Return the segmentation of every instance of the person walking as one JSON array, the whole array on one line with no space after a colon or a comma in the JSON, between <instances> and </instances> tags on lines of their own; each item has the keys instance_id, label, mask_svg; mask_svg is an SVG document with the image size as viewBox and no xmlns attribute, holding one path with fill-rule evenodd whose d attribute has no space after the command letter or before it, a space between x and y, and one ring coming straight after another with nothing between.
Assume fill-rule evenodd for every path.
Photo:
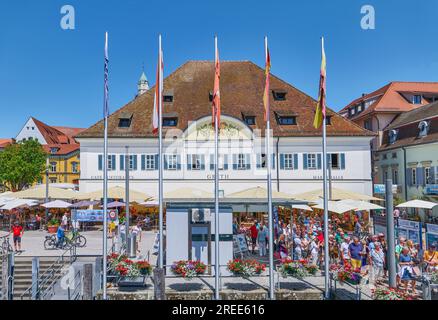
<instances>
[{"instance_id":1,"label":"person walking","mask_svg":"<svg viewBox=\"0 0 438 320\"><path fill-rule=\"evenodd\" d=\"M351 264L351 260L349 252L350 238L349 236L348 236L344 238L340 248L341 259L342 263L344 266L349 265Z\"/></svg>"},{"instance_id":2,"label":"person walking","mask_svg":"<svg viewBox=\"0 0 438 320\"><path fill-rule=\"evenodd\" d=\"M64 213L61 219L61 224L64 230L67 231L68 231L68 219L67 212L64 212Z\"/></svg>"},{"instance_id":3,"label":"person walking","mask_svg":"<svg viewBox=\"0 0 438 320\"><path fill-rule=\"evenodd\" d=\"M257 220L255 220L253 225L250 228L251 237L252 243L252 254L255 254L255 248L257 244L258 227L258 223Z\"/></svg>"},{"instance_id":4,"label":"person walking","mask_svg":"<svg viewBox=\"0 0 438 320\"><path fill-rule=\"evenodd\" d=\"M19 221L15 221L11 231L13 235L14 251L17 253L21 253L22 251L21 244L22 238L24 231L23 227L17 222Z\"/></svg>"},{"instance_id":5,"label":"person walking","mask_svg":"<svg viewBox=\"0 0 438 320\"><path fill-rule=\"evenodd\" d=\"M351 261L351 263L353 270L360 270L362 265L362 261L363 247L362 243L360 242L358 237L356 236L354 237L353 238L353 242L349 245L348 250L349 248L349 254Z\"/></svg>"},{"instance_id":6,"label":"person walking","mask_svg":"<svg viewBox=\"0 0 438 320\"><path fill-rule=\"evenodd\" d=\"M259 255L262 257L266 255L266 239L268 235L268 231L263 222L261 222L260 225L257 235L257 243L259 250Z\"/></svg>"},{"instance_id":7,"label":"person walking","mask_svg":"<svg viewBox=\"0 0 438 320\"><path fill-rule=\"evenodd\" d=\"M370 253L370 265L371 263L370 269L371 267L370 274L370 284L376 287L377 284L380 284L380 278L383 276L384 272L385 255L380 243L378 242L374 242L373 248Z\"/></svg>"},{"instance_id":8,"label":"person walking","mask_svg":"<svg viewBox=\"0 0 438 320\"><path fill-rule=\"evenodd\" d=\"M315 236L311 236L311 241L309 246L310 254L311 259L310 260L311 265L318 265L319 249L319 245Z\"/></svg>"},{"instance_id":9,"label":"person walking","mask_svg":"<svg viewBox=\"0 0 438 320\"><path fill-rule=\"evenodd\" d=\"M408 292L408 288L409 282L411 283L412 293L412 294L416 295L416 281L414 275L413 267L414 263L411 256L409 252L409 248L405 247L404 247L401 252L399 256L399 261L400 269L399 274L400 280L404 285L405 289L404 289L406 293Z\"/></svg>"}]
</instances>

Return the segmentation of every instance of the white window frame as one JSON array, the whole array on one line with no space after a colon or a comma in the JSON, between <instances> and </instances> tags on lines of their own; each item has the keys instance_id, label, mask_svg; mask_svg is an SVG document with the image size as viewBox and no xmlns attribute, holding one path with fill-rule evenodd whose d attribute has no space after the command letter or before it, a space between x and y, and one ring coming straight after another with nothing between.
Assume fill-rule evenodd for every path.
<instances>
[{"instance_id":1,"label":"white window frame","mask_svg":"<svg viewBox=\"0 0 438 320\"><path fill-rule=\"evenodd\" d=\"M307 169L312 170L318 169L317 168L317 154L315 153L311 153L307 154Z\"/></svg>"},{"instance_id":2,"label":"white window frame","mask_svg":"<svg viewBox=\"0 0 438 320\"><path fill-rule=\"evenodd\" d=\"M294 168L294 154L290 153L286 153L288 154L284 154L284 169L287 170L293 170Z\"/></svg>"},{"instance_id":3,"label":"white window frame","mask_svg":"<svg viewBox=\"0 0 438 320\"><path fill-rule=\"evenodd\" d=\"M399 170L395 169L392 171L393 177L392 175L393 181L393 183L397 185L398 185L398 171Z\"/></svg>"},{"instance_id":4,"label":"white window frame","mask_svg":"<svg viewBox=\"0 0 438 320\"><path fill-rule=\"evenodd\" d=\"M175 170L175 172L178 168L178 158L176 154L170 154L165 156L167 156L167 169L170 170Z\"/></svg>"},{"instance_id":5,"label":"white window frame","mask_svg":"<svg viewBox=\"0 0 438 320\"><path fill-rule=\"evenodd\" d=\"M145 157L145 170L154 170L155 168L155 154L146 154Z\"/></svg>"},{"instance_id":6,"label":"white window frame","mask_svg":"<svg viewBox=\"0 0 438 320\"><path fill-rule=\"evenodd\" d=\"M240 170L245 170L246 168L246 155L241 153L237 155L237 169Z\"/></svg>"},{"instance_id":7,"label":"white window frame","mask_svg":"<svg viewBox=\"0 0 438 320\"><path fill-rule=\"evenodd\" d=\"M201 170L201 155L197 154L192 154L190 155L191 159L191 167L190 165L191 170L197 171Z\"/></svg>"},{"instance_id":8,"label":"white window frame","mask_svg":"<svg viewBox=\"0 0 438 320\"><path fill-rule=\"evenodd\" d=\"M430 170L432 168L428 167L425 167L424 170L424 174L425 184L429 184L430 174L431 173Z\"/></svg>"},{"instance_id":9,"label":"white window frame","mask_svg":"<svg viewBox=\"0 0 438 320\"><path fill-rule=\"evenodd\" d=\"M131 171L135 170L134 169L134 155L129 155L128 159L129 169Z\"/></svg>"},{"instance_id":10,"label":"white window frame","mask_svg":"<svg viewBox=\"0 0 438 320\"><path fill-rule=\"evenodd\" d=\"M341 157L339 153L330 153L330 163L331 169L338 170L342 169L341 168ZM335 168L333 165L332 156L335 156L333 155L337 156L337 165Z\"/></svg>"},{"instance_id":11,"label":"white window frame","mask_svg":"<svg viewBox=\"0 0 438 320\"><path fill-rule=\"evenodd\" d=\"M112 155L108 155L107 158L107 167L108 171L113 170Z\"/></svg>"},{"instance_id":12,"label":"white window frame","mask_svg":"<svg viewBox=\"0 0 438 320\"><path fill-rule=\"evenodd\" d=\"M50 162L50 172L57 172L57 162Z\"/></svg>"},{"instance_id":13,"label":"white window frame","mask_svg":"<svg viewBox=\"0 0 438 320\"><path fill-rule=\"evenodd\" d=\"M225 158L224 154L219 154L218 165L218 169L220 170L224 170L225 159L223 158Z\"/></svg>"}]
</instances>

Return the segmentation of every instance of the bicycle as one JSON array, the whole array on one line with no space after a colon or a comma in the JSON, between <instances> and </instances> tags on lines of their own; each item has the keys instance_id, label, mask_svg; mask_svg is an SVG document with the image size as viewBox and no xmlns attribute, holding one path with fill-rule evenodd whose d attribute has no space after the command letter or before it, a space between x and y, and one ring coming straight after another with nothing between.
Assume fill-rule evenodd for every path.
<instances>
[{"instance_id":1,"label":"bicycle","mask_svg":"<svg viewBox=\"0 0 438 320\"><path fill-rule=\"evenodd\" d=\"M7 254L13 251L12 247L9 241L10 236L10 232L7 236L1 237L3 238L0 249L0 255Z\"/></svg>"},{"instance_id":2,"label":"bicycle","mask_svg":"<svg viewBox=\"0 0 438 320\"><path fill-rule=\"evenodd\" d=\"M71 242L77 247L85 247L87 242L87 239L77 231L72 231L72 237Z\"/></svg>"},{"instance_id":3,"label":"bicycle","mask_svg":"<svg viewBox=\"0 0 438 320\"><path fill-rule=\"evenodd\" d=\"M58 240L56 236L57 235L48 235L45 237L44 246L45 250L65 249L69 249L71 247L71 243L64 237L60 244L59 242L58 244Z\"/></svg>"}]
</instances>

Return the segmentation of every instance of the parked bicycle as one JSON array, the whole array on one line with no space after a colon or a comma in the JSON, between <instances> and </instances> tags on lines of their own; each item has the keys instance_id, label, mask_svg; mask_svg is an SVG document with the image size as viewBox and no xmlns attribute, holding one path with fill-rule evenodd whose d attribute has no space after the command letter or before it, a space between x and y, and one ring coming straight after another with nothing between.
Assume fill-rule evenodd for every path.
<instances>
[{"instance_id":1,"label":"parked bicycle","mask_svg":"<svg viewBox=\"0 0 438 320\"><path fill-rule=\"evenodd\" d=\"M0 255L8 254L8 253L13 251L12 247L9 241L10 235L9 233L8 235L0 238L1 244L0 251Z\"/></svg>"},{"instance_id":2,"label":"parked bicycle","mask_svg":"<svg viewBox=\"0 0 438 320\"><path fill-rule=\"evenodd\" d=\"M77 231L72 231L72 237L70 241L75 244L76 247L85 247L87 242L87 239Z\"/></svg>"}]
</instances>

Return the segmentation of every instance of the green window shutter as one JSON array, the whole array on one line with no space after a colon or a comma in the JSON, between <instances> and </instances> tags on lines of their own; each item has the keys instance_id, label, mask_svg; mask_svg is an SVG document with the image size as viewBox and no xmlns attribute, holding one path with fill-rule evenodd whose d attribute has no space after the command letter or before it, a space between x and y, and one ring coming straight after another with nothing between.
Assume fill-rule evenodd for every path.
<instances>
[{"instance_id":1,"label":"green window shutter","mask_svg":"<svg viewBox=\"0 0 438 320\"><path fill-rule=\"evenodd\" d=\"M201 155L201 160L200 158L201 162L201 170L205 170L205 155Z\"/></svg>"},{"instance_id":2,"label":"green window shutter","mask_svg":"<svg viewBox=\"0 0 438 320\"><path fill-rule=\"evenodd\" d=\"M177 155L177 170L181 170L181 156L179 155Z\"/></svg>"},{"instance_id":3,"label":"green window shutter","mask_svg":"<svg viewBox=\"0 0 438 320\"><path fill-rule=\"evenodd\" d=\"M280 154L280 169L283 170L284 170L285 166L285 158L284 154Z\"/></svg>"},{"instance_id":4,"label":"green window shutter","mask_svg":"<svg viewBox=\"0 0 438 320\"><path fill-rule=\"evenodd\" d=\"M133 170L137 170L137 166L138 168L137 163L137 155L133 155Z\"/></svg>"},{"instance_id":5,"label":"green window shutter","mask_svg":"<svg viewBox=\"0 0 438 320\"><path fill-rule=\"evenodd\" d=\"M120 155L120 170L124 170L125 168L124 169L124 164L125 156L124 155Z\"/></svg>"},{"instance_id":6,"label":"green window shutter","mask_svg":"<svg viewBox=\"0 0 438 320\"><path fill-rule=\"evenodd\" d=\"M111 170L116 170L116 156L114 155L111 156L112 162L112 166Z\"/></svg>"},{"instance_id":7,"label":"green window shutter","mask_svg":"<svg viewBox=\"0 0 438 320\"><path fill-rule=\"evenodd\" d=\"M233 170L237 170L238 166L237 159L237 155L235 154L233 154Z\"/></svg>"},{"instance_id":8,"label":"green window shutter","mask_svg":"<svg viewBox=\"0 0 438 320\"><path fill-rule=\"evenodd\" d=\"M341 161L341 169L344 170L345 168L345 153L341 153L340 155Z\"/></svg>"},{"instance_id":9,"label":"green window shutter","mask_svg":"<svg viewBox=\"0 0 438 320\"><path fill-rule=\"evenodd\" d=\"M142 171L146 170L146 155L141 155L141 170L144 170Z\"/></svg>"},{"instance_id":10,"label":"green window shutter","mask_svg":"<svg viewBox=\"0 0 438 320\"><path fill-rule=\"evenodd\" d=\"M308 169L308 156L307 154L303 154L303 169L306 170Z\"/></svg>"},{"instance_id":11,"label":"green window shutter","mask_svg":"<svg viewBox=\"0 0 438 320\"><path fill-rule=\"evenodd\" d=\"M163 158L164 156L164 170L168 170L168 155L164 155Z\"/></svg>"},{"instance_id":12,"label":"green window shutter","mask_svg":"<svg viewBox=\"0 0 438 320\"><path fill-rule=\"evenodd\" d=\"M103 170L103 155L99 154L98 157L98 170L101 171Z\"/></svg>"},{"instance_id":13,"label":"green window shutter","mask_svg":"<svg viewBox=\"0 0 438 320\"><path fill-rule=\"evenodd\" d=\"M215 164L214 154L210 154L210 170L214 170L215 166L214 162Z\"/></svg>"},{"instance_id":14,"label":"green window shutter","mask_svg":"<svg viewBox=\"0 0 438 320\"><path fill-rule=\"evenodd\" d=\"M223 159L224 164L223 166L224 170L228 170L228 155L227 154L223 155L224 159L223 157L224 161Z\"/></svg>"},{"instance_id":15,"label":"green window shutter","mask_svg":"<svg viewBox=\"0 0 438 320\"><path fill-rule=\"evenodd\" d=\"M187 154L187 170L191 170L192 169L191 165L192 165L191 161L192 159L190 154Z\"/></svg>"},{"instance_id":16,"label":"green window shutter","mask_svg":"<svg viewBox=\"0 0 438 320\"><path fill-rule=\"evenodd\" d=\"M317 154L317 168L320 169L321 169L321 161L322 157L321 154Z\"/></svg>"},{"instance_id":17,"label":"green window shutter","mask_svg":"<svg viewBox=\"0 0 438 320\"><path fill-rule=\"evenodd\" d=\"M257 168L261 168L261 154L256 154L256 166Z\"/></svg>"},{"instance_id":18,"label":"green window shutter","mask_svg":"<svg viewBox=\"0 0 438 320\"><path fill-rule=\"evenodd\" d=\"M246 154L246 168L248 171L251 167L251 154Z\"/></svg>"},{"instance_id":19,"label":"green window shutter","mask_svg":"<svg viewBox=\"0 0 438 320\"><path fill-rule=\"evenodd\" d=\"M294 170L297 170L298 168L298 154L294 154Z\"/></svg>"},{"instance_id":20,"label":"green window shutter","mask_svg":"<svg viewBox=\"0 0 438 320\"><path fill-rule=\"evenodd\" d=\"M272 154L271 161L272 170L273 168L274 170L276 166L275 163L275 154Z\"/></svg>"},{"instance_id":21,"label":"green window shutter","mask_svg":"<svg viewBox=\"0 0 438 320\"><path fill-rule=\"evenodd\" d=\"M155 154L155 158L154 169L157 170L159 169L159 160L160 162L159 155L157 154Z\"/></svg>"}]
</instances>

